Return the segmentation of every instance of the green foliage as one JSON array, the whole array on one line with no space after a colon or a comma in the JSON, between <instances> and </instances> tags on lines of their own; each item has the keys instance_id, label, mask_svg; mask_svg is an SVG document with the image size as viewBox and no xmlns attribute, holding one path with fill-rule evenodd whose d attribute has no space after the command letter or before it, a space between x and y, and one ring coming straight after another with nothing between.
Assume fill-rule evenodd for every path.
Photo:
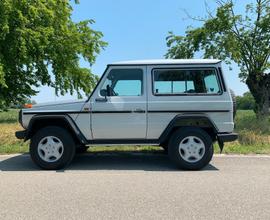
<instances>
[{"instance_id":1,"label":"green foliage","mask_svg":"<svg viewBox=\"0 0 270 220\"><path fill-rule=\"evenodd\" d=\"M12 109L20 109L25 108L26 103L27 104L31 104L33 105L37 104L35 100L31 100L30 98L25 98L23 99L19 102L18 102L15 104L10 105L9 108Z\"/></svg>"},{"instance_id":2,"label":"green foliage","mask_svg":"<svg viewBox=\"0 0 270 220\"><path fill-rule=\"evenodd\" d=\"M270 139L270 117L263 119L258 119L255 114L254 111L246 110L238 110L237 113L235 121L236 125L236 131L240 133L244 131L253 132L259 135L261 134L268 135Z\"/></svg>"},{"instance_id":3,"label":"green foliage","mask_svg":"<svg viewBox=\"0 0 270 220\"><path fill-rule=\"evenodd\" d=\"M239 75L242 81L246 82L256 102L256 112L260 115L269 114L270 84L270 74L266 72L270 66L269 58L270 56L270 0L256 0L256 4L246 4L246 15L235 14L233 0L227 1L217 1L218 5L215 15L209 14L206 19L202 19L203 25L198 28L188 28L184 36L178 36L170 32L167 41L168 51L166 55L167 58L193 58L196 52L202 51L205 58L218 58L229 63L234 62L238 64L240 68Z\"/></svg>"},{"instance_id":4,"label":"green foliage","mask_svg":"<svg viewBox=\"0 0 270 220\"><path fill-rule=\"evenodd\" d=\"M93 30L90 26L95 22L92 20L88 20L75 23L71 19L72 8L68 0L48 0L44 1L28 0L0 0L0 109L13 104L19 103L26 98L36 94L39 86L46 85L55 88L56 94L64 94L68 92L72 94L75 90L80 97L82 91L89 95L97 81L97 76L93 75L90 70L79 66L79 59L84 58L91 66L95 61L96 57L107 44L101 40L103 36L101 32Z\"/></svg>"},{"instance_id":5,"label":"green foliage","mask_svg":"<svg viewBox=\"0 0 270 220\"><path fill-rule=\"evenodd\" d=\"M17 109L11 109L7 111L0 111L0 124L7 123L17 123L18 121L18 116L19 110Z\"/></svg>"},{"instance_id":6,"label":"green foliage","mask_svg":"<svg viewBox=\"0 0 270 220\"><path fill-rule=\"evenodd\" d=\"M254 110L255 108L255 102L254 98L250 92L247 92L242 95L244 96L236 96L237 109L242 110Z\"/></svg>"}]
</instances>

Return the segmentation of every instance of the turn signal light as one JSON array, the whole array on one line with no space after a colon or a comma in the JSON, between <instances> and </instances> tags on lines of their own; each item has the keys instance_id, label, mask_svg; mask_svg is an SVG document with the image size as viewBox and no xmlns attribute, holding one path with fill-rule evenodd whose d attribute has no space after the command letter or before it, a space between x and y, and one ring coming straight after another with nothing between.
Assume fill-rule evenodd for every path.
<instances>
[{"instance_id":1,"label":"turn signal light","mask_svg":"<svg viewBox=\"0 0 270 220\"><path fill-rule=\"evenodd\" d=\"M31 104L26 104L25 103L24 108L32 108L33 105Z\"/></svg>"}]
</instances>

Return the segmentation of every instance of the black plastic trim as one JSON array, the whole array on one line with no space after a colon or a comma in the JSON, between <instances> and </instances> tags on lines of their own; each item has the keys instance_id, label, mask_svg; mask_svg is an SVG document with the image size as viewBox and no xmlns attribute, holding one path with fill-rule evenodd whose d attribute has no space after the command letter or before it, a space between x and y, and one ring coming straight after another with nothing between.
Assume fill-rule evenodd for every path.
<instances>
[{"instance_id":1,"label":"black plastic trim","mask_svg":"<svg viewBox=\"0 0 270 220\"><path fill-rule=\"evenodd\" d=\"M146 113L148 111L142 110L134 110L133 113Z\"/></svg>"},{"instance_id":2,"label":"black plastic trim","mask_svg":"<svg viewBox=\"0 0 270 220\"><path fill-rule=\"evenodd\" d=\"M29 123L27 130L25 130L26 133L24 139L27 140L31 138L31 134L34 123L39 120L44 119L61 119L66 121L81 143L86 144L87 142L87 140L78 127L73 120L69 115L35 115L37 116L33 116Z\"/></svg>"},{"instance_id":3,"label":"black plastic trim","mask_svg":"<svg viewBox=\"0 0 270 220\"><path fill-rule=\"evenodd\" d=\"M221 112L219 113L224 112L230 112L230 110L149 110L148 113L201 113L216 112L218 113Z\"/></svg>"},{"instance_id":4,"label":"black plastic trim","mask_svg":"<svg viewBox=\"0 0 270 220\"><path fill-rule=\"evenodd\" d=\"M222 88L223 86L223 91L226 92L227 91L226 88L225 81L223 76L221 67L218 67L219 76L221 80Z\"/></svg>"},{"instance_id":5,"label":"black plastic trim","mask_svg":"<svg viewBox=\"0 0 270 220\"><path fill-rule=\"evenodd\" d=\"M34 111L30 111L28 112L23 112L23 114L28 115L36 114L41 115L56 115L71 114L88 114L92 112L90 111L63 111L59 112L61 111L51 112L46 112Z\"/></svg>"},{"instance_id":6,"label":"black plastic trim","mask_svg":"<svg viewBox=\"0 0 270 220\"><path fill-rule=\"evenodd\" d=\"M21 126L23 126L22 119L22 109L21 109L18 114L18 120Z\"/></svg>"},{"instance_id":7,"label":"black plastic trim","mask_svg":"<svg viewBox=\"0 0 270 220\"><path fill-rule=\"evenodd\" d=\"M21 139L25 139L26 134L27 134L26 130L22 130L24 131L16 131L15 134L16 138Z\"/></svg>"},{"instance_id":8,"label":"black plastic trim","mask_svg":"<svg viewBox=\"0 0 270 220\"><path fill-rule=\"evenodd\" d=\"M222 142L231 142L237 140L238 136L238 134L236 133L218 133L217 136L218 140Z\"/></svg>"},{"instance_id":9,"label":"black plastic trim","mask_svg":"<svg viewBox=\"0 0 270 220\"><path fill-rule=\"evenodd\" d=\"M168 138L170 134L173 129L174 128L179 126L179 122L183 121L185 119L200 119L207 120L210 124L216 134L218 133L218 130L216 126L212 120L208 117L205 115L194 115L189 114L185 115L176 115L170 122L166 128L160 136L159 138L159 142L161 143L165 142Z\"/></svg>"},{"instance_id":10,"label":"black plastic trim","mask_svg":"<svg viewBox=\"0 0 270 220\"><path fill-rule=\"evenodd\" d=\"M112 113L131 113L134 111L129 111L131 110L127 111L92 111L92 113L93 113L96 114L94 113L99 114Z\"/></svg>"},{"instance_id":11,"label":"black plastic trim","mask_svg":"<svg viewBox=\"0 0 270 220\"><path fill-rule=\"evenodd\" d=\"M96 114L117 113L158 113L204 113L215 112L219 113L226 112L230 112L230 110L151 110L147 111L143 110L136 110L132 111L132 110L119 111L115 110L117 111L72 111L54 112L38 112L40 111L32 112L25 112L22 114L29 115L54 115L79 114L87 114L91 113Z\"/></svg>"},{"instance_id":12,"label":"black plastic trim","mask_svg":"<svg viewBox=\"0 0 270 220\"><path fill-rule=\"evenodd\" d=\"M86 143L90 145L101 144L133 144L159 144L159 140L157 139L97 139L93 140L88 140L88 143Z\"/></svg>"}]
</instances>

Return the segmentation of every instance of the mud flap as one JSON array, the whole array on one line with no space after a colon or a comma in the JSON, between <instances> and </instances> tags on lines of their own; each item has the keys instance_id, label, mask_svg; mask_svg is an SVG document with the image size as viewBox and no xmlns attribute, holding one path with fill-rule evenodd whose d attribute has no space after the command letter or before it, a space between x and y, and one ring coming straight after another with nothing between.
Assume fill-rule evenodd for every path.
<instances>
[{"instance_id":1,"label":"mud flap","mask_svg":"<svg viewBox=\"0 0 270 220\"><path fill-rule=\"evenodd\" d=\"M224 142L218 139L218 144L220 149L220 153L222 153L224 146Z\"/></svg>"}]
</instances>

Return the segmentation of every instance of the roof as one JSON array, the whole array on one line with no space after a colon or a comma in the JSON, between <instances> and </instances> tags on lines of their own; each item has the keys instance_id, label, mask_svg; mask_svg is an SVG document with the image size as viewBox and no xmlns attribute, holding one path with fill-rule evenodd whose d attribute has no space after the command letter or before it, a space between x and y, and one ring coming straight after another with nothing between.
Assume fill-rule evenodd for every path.
<instances>
[{"instance_id":1,"label":"roof","mask_svg":"<svg viewBox=\"0 0 270 220\"><path fill-rule=\"evenodd\" d=\"M158 59L154 60L137 60L125 61L117 62L109 64L110 65L160 65L166 65L173 64L171 65L178 64L216 64L220 62L221 62L221 60L215 59Z\"/></svg>"}]
</instances>

